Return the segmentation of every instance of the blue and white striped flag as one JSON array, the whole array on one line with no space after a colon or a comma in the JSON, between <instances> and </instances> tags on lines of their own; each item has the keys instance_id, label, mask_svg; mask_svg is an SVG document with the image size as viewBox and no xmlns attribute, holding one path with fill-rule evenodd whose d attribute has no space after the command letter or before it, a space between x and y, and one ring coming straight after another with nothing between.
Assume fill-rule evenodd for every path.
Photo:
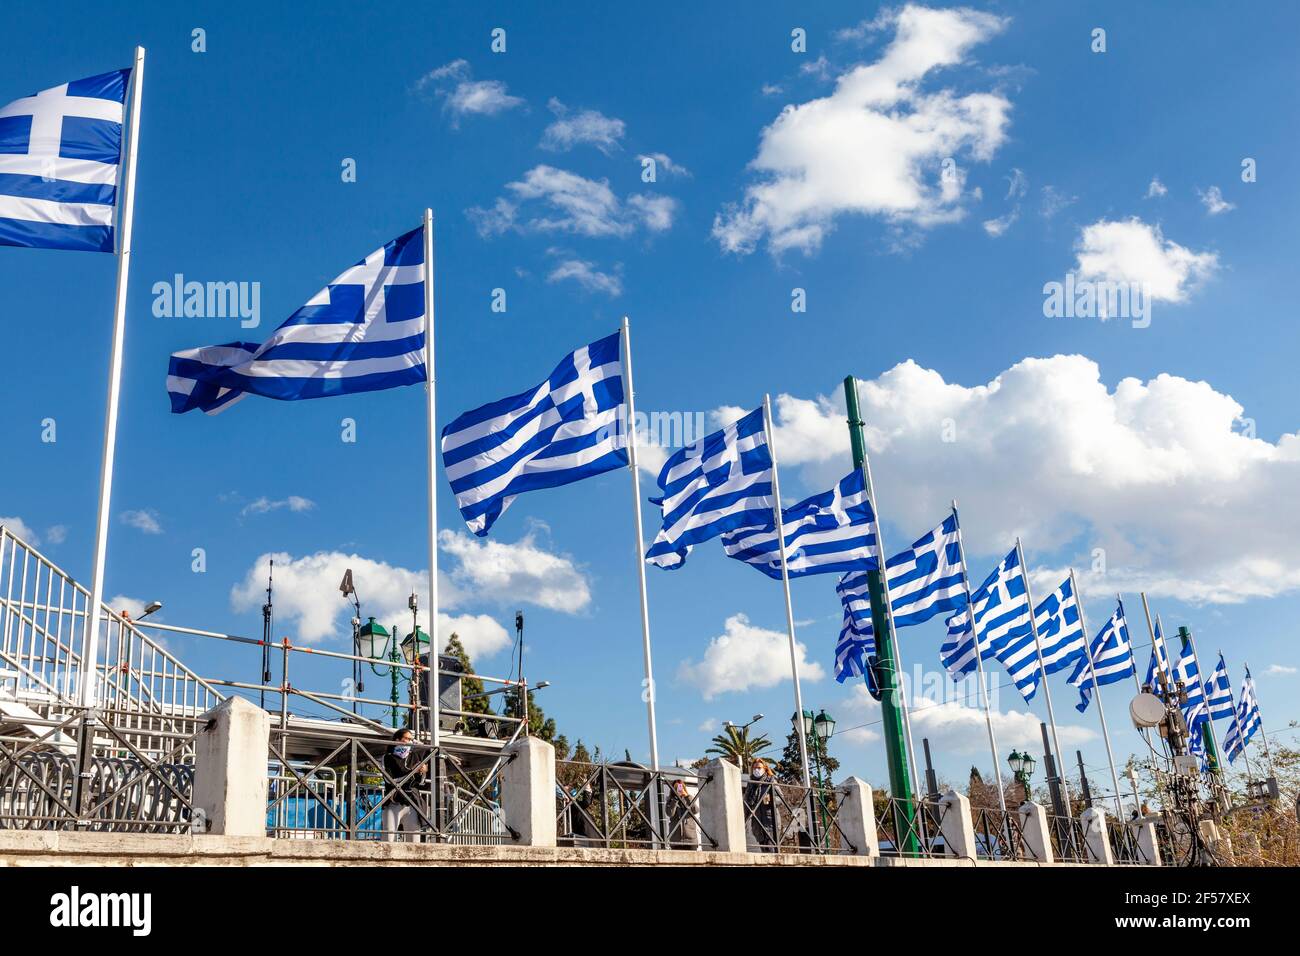
<instances>
[{"instance_id":1,"label":"blue and white striped flag","mask_svg":"<svg viewBox=\"0 0 1300 956\"><path fill-rule=\"evenodd\" d=\"M880 691L875 674L870 665L870 660L876 653L876 648L868 588L868 576L866 572L854 572L843 575L836 587L843 608L843 621L835 652L835 675L837 682L843 683L851 677L864 676L871 697L880 700Z\"/></svg>"},{"instance_id":2,"label":"blue and white striped flag","mask_svg":"<svg viewBox=\"0 0 1300 956\"><path fill-rule=\"evenodd\" d=\"M767 444L763 408L759 408L669 457L657 478L662 494L649 500L662 508L662 527L646 554L646 561L666 570L681 567L693 546L732 530L774 525L772 463Z\"/></svg>"},{"instance_id":3,"label":"blue and white striped flag","mask_svg":"<svg viewBox=\"0 0 1300 956\"><path fill-rule=\"evenodd\" d=\"M1251 675L1247 667L1240 693L1240 697L1235 718L1230 728L1225 741L1225 749L1231 763L1244 751L1245 747L1262 726L1262 721Z\"/></svg>"},{"instance_id":4,"label":"blue and white striped flag","mask_svg":"<svg viewBox=\"0 0 1300 956\"><path fill-rule=\"evenodd\" d=\"M1189 644L1181 655L1172 675L1172 680L1183 682L1186 696L1186 703L1182 705L1185 716L1191 712L1197 705L1204 701L1205 696L1200 677L1198 666L1193 648Z\"/></svg>"},{"instance_id":5,"label":"blue and white striped flag","mask_svg":"<svg viewBox=\"0 0 1300 956\"><path fill-rule=\"evenodd\" d=\"M878 567L876 523L861 470L856 470L839 481L835 488L811 497L783 510L787 570L790 578L825 573L842 573L854 570L871 570ZM770 521L766 527L732 531L722 535L722 543L728 556L744 561L776 580L781 580L781 560L774 523Z\"/></svg>"},{"instance_id":6,"label":"blue and white striped flag","mask_svg":"<svg viewBox=\"0 0 1300 956\"><path fill-rule=\"evenodd\" d=\"M623 435L626 424L620 353L620 333L615 333L566 355L546 380L536 387L463 414L441 431L444 469L467 525L477 536L484 536L519 493L557 487L628 465L629 459Z\"/></svg>"},{"instance_id":7,"label":"blue and white striped flag","mask_svg":"<svg viewBox=\"0 0 1300 956\"><path fill-rule=\"evenodd\" d=\"M1189 753L1198 757L1201 769L1205 771L1208 767L1208 753L1205 743L1205 737L1206 729L1210 724L1208 712L1203 696L1196 704L1189 706L1185 713L1185 717L1188 727L1188 745Z\"/></svg>"},{"instance_id":8,"label":"blue and white striped flag","mask_svg":"<svg viewBox=\"0 0 1300 956\"><path fill-rule=\"evenodd\" d=\"M995 657L994 646L1002 648L1029 634L1029 607L1020 566L1018 549L1013 548L989 576L972 594L975 627L979 634L980 654L985 661ZM941 660L955 681L976 670L976 643L970 624L971 614L969 609L964 608L947 620L948 637L941 649Z\"/></svg>"},{"instance_id":9,"label":"blue and white striped flag","mask_svg":"<svg viewBox=\"0 0 1300 956\"><path fill-rule=\"evenodd\" d=\"M1135 669L1123 606L1121 601L1117 609L1098 633L1091 646L1092 668L1086 655L1078 663L1068 682L1079 689L1080 701L1075 708L1084 713L1089 705L1094 688L1115 683L1128 678L1135 673Z\"/></svg>"},{"instance_id":10,"label":"blue and white striped flag","mask_svg":"<svg viewBox=\"0 0 1300 956\"><path fill-rule=\"evenodd\" d=\"M1207 696L1207 705L1211 721L1233 716L1235 709L1225 662L1221 653L1217 665L1210 681L1205 685Z\"/></svg>"},{"instance_id":11,"label":"blue and white striped flag","mask_svg":"<svg viewBox=\"0 0 1300 956\"><path fill-rule=\"evenodd\" d=\"M237 342L180 351L171 355L167 385L174 414L197 409L212 415L251 394L288 402L384 389L425 382L424 353L425 344L423 230L417 228L380 248L336 278L294 313L261 345Z\"/></svg>"},{"instance_id":12,"label":"blue and white striped flag","mask_svg":"<svg viewBox=\"0 0 1300 956\"><path fill-rule=\"evenodd\" d=\"M115 251L114 215L121 158L125 94L131 69L122 69L71 82L17 100L0 109L0 245L110 252Z\"/></svg>"},{"instance_id":13,"label":"blue and white striped flag","mask_svg":"<svg viewBox=\"0 0 1300 956\"><path fill-rule=\"evenodd\" d=\"M1169 679L1173 679L1169 665L1169 657L1162 631L1161 623L1158 616L1154 628L1154 639L1147 669L1143 682L1143 687L1149 687L1158 692L1160 688L1159 673L1171 674Z\"/></svg>"},{"instance_id":14,"label":"blue and white striped flag","mask_svg":"<svg viewBox=\"0 0 1300 956\"><path fill-rule=\"evenodd\" d=\"M1050 675L1061 671L1083 659L1086 666L1085 635L1077 596L1074 592L1074 582L1071 576L1066 577L1058 589L1044 598L1035 610L1035 615L1045 672Z\"/></svg>"},{"instance_id":15,"label":"blue and white striped flag","mask_svg":"<svg viewBox=\"0 0 1300 956\"><path fill-rule=\"evenodd\" d=\"M950 515L940 525L920 538L908 549L886 560L886 573L895 628L924 623L938 614L963 608L966 603L965 584L960 555L959 532L955 515Z\"/></svg>"}]
</instances>

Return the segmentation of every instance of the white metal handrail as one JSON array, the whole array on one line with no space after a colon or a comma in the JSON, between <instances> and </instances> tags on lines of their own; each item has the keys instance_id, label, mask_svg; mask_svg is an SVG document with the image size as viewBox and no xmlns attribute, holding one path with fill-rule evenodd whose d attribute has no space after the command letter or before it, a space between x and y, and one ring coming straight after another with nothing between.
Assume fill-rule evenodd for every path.
<instances>
[{"instance_id":1,"label":"white metal handrail","mask_svg":"<svg viewBox=\"0 0 1300 956\"><path fill-rule=\"evenodd\" d=\"M85 644L90 594L84 587L6 527L0 526L0 663L17 673L15 695L41 699L61 706L76 706L86 676L81 652ZM225 697L117 611L105 605L102 610L105 630L96 672L99 704L134 716L140 730L156 725L156 717L197 716L216 706Z\"/></svg>"}]
</instances>

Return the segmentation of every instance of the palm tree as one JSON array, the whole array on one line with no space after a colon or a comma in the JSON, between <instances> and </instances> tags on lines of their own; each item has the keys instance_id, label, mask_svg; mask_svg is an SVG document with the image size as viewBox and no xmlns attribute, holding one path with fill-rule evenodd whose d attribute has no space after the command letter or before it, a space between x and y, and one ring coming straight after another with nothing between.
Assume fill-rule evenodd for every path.
<instances>
[{"instance_id":1,"label":"palm tree","mask_svg":"<svg viewBox=\"0 0 1300 956\"><path fill-rule=\"evenodd\" d=\"M735 762L744 773L748 773L754 760L762 756L764 751L772 746L771 741L762 734L750 737L749 728L729 724L725 728L725 733L715 736L712 740L713 746L706 749L706 754L720 756Z\"/></svg>"}]
</instances>

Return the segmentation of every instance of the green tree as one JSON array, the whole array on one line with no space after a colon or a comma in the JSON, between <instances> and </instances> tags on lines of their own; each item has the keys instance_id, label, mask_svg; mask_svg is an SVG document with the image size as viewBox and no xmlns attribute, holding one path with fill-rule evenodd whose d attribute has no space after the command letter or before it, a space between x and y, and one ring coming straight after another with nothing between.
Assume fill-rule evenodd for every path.
<instances>
[{"instance_id":1,"label":"green tree","mask_svg":"<svg viewBox=\"0 0 1300 956\"><path fill-rule=\"evenodd\" d=\"M464 669L464 675L461 679L462 704L460 709L466 712L489 715L494 713L488 697L482 696L485 688L481 679L476 676L471 660L458 635L453 632L448 640L446 654L456 658ZM486 736L489 731L497 722L470 718L463 719L466 733L471 736Z\"/></svg>"},{"instance_id":2,"label":"green tree","mask_svg":"<svg viewBox=\"0 0 1300 956\"><path fill-rule=\"evenodd\" d=\"M723 733L715 736L712 740L713 746L706 749L706 753L728 759L737 764L743 773L748 773L754 760L761 756L773 745L765 735L750 735L748 727L741 728L734 725L727 725Z\"/></svg>"},{"instance_id":3,"label":"green tree","mask_svg":"<svg viewBox=\"0 0 1300 956\"><path fill-rule=\"evenodd\" d=\"M823 786L828 789L832 787L833 776L839 769L839 761L830 755L828 749L828 741L820 738L814 733L809 740L808 753L810 779L816 784L818 777L818 766L820 762L820 775ZM802 784L802 763L798 736L793 728L788 736L781 758L774 769L777 777L781 782L791 784Z\"/></svg>"},{"instance_id":4,"label":"green tree","mask_svg":"<svg viewBox=\"0 0 1300 956\"><path fill-rule=\"evenodd\" d=\"M528 711L528 731L530 736L537 737L551 743L557 735L557 727L554 719L547 718L543 710L537 705L534 692L530 690L527 695ZM520 705L520 694L518 688L512 688L504 694L503 715L516 718L522 716Z\"/></svg>"}]
</instances>

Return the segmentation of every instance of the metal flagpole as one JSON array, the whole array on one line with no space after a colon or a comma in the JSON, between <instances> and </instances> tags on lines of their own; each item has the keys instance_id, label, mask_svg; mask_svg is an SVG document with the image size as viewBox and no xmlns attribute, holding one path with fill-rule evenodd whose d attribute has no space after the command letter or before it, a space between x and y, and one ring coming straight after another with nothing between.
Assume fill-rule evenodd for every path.
<instances>
[{"instance_id":1,"label":"metal flagpole","mask_svg":"<svg viewBox=\"0 0 1300 956\"><path fill-rule=\"evenodd\" d=\"M145 54L144 48L137 46L130 81L130 109L124 168L125 180L117 225L119 244L110 365L97 513L90 610L83 642L81 702L84 707L91 708L96 704L100 637L106 558L123 358L126 310L132 238L136 167Z\"/></svg>"},{"instance_id":2,"label":"metal flagpole","mask_svg":"<svg viewBox=\"0 0 1300 956\"><path fill-rule=\"evenodd\" d=\"M964 546L957 509L957 502L954 498L952 502L952 510L957 531L957 540L967 603L967 612L974 642L977 665L977 677L986 718L986 724L993 764L993 773L998 793L1000 808L1004 818L1007 812L1005 797L1001 781L998 749L991 717L991 712L984 671L978 633L974 618L973 601L964 551Z\"/></svg>"},{"instance_id":3,"label":"metal flagpole","mask_svg":"<svg viewBox=\"0 0 1300 956\"><path fill-rule=\"evenodd\" d=\"M771 428L770 396L765 394L763 402L765 435L772 464L774 510L778 547L781 557L781 572L784 594L796 710L795 715L795 732L798 737L804 787L811 789L811 781L806 741L803 726L803 711L795 632L787 564L777 458Z\"/></svg>"},{"instance_id":4,"label":"metal flagpole","mask_svg":"<svg viewBox=\"0 0 1300 956\"><path fill-rule=\"evenodd\" d=\"M1237 708L1236 700L1232 696L1231 688L1233 683L1228 675L1225 660L1224 665L1225 678L1228 680L1229 688L1230 700L1232 704L1232 718L1233 726L1236 728L1238 739L1242 738L1242 729L1238 721ZM1253 771L1250 764L1249 758L1243 745L1241 754L1245 757L1247 772L1248 783L1253 776ZM1219 652L1221 660L1223 659L1223 654L1221 650ZM1225 759L1228 757L1225 751Z\"/></svg>"},{"instance_id":5,"label":"metal flagpole","mask_svg":"<svg viewBox=\"0 0 1300 956\"><path fill-rule=\"evenodd\" d=\"M1197 679L1201 682L1202 694L1207 709L1206 726L1203 736L1204 743L1207 753L1207 762L1211 769L1211 774L1221 791L1223 787L1223 772L1212 720L1208 716L1208 695L1205 689L1205 682L1203 670L1204 665L1201 660L1193 635L1189 628L1180 627L1179 631L1180 639L1185 638L1187 643L1191 647L1193 655L1197 662L1198 674Z\"/></svg>"},{"instance_id":6,"label":"metal flagpole","mask_svg":"<svg viewBox=\"0 0 1300 956\"><path fill-rule=\"evenodd\" d=\"M433 212L427 207L424 213L423 232L425 269L424 302L426 320L425 343L428 479L429 606L429 698L431 743L433 750L430 777L433 799L437 799L437 751L440 745L440 649L438 635L438 617L439 609L437 563L437 458L435 344ZM520 714L527 720L527 701L520 700ZM413 650L418 650L418 639Z\"/></svg>"},{"instance_id":7,"label":"metal flagpole","mask_svg":"<svg viewBox=\"0 0 1300 956\"><path fill-rule=\"evenodd\" d=\"M1162 636L1158 638L1156 628L1153 622L1145 591L1139 592L1152 642L1152 650L1157 666L1158 675L1168 679L1164 662L1167 656L1160 653L1165 644ZM1164 806L1169 804L1158 772L1153 766L1153 776L1158 794ZM1137 662L1134 658L1134 678L1140 693L1142 690L1141 679L1137 675ZM1149 730L1144 729L1142 733L1153 754L1156 750L1151 745ZM1160 737L1162 749L1168 753L1164 738ZM1153 690L1159 693L1161 687L1157 686ZM1162 626L1159 633L1163 634Z\"/></svg>"},{"instance_id":8,"label":"metal flagpole","mask_svg":"<svg viewBox=\"0 0 1300 956\"><path fill-rule=\"evenodd\" d=\"M1083 631L1084 645L1092 681L1093 696L1096 701L1113 782L1118 821L1122 823L1123 819L1122 808L1122 796L1100 690L1095 669L1095 663L1091 649L1090 631L1087 626L1083 603L1074 569L1070 568L1070 576L1073 593L1080 617L1080 625Z\"/></svg>"},{"instance_id":9,"label":"metal flagpole","mask_svg":"<svg viewBox=\"0 0 1300 956\"><path fill-rule=\"evenodd\" d=\"M1275 774L1275 766L1267 740L1267 735L1264 729L1257 694L1253 683L1253 679L1247 662L1243 662L1243 666L1250 683L1256 711L1259 716L1259 735L1261 739L1261 745L1270 768L1270 774ZM1245 745L1243 741L1243 754L1245 751Z\"/></svg>"},{"instance_id":10,"label":"metal flagpole","mask_svg":"<svg viewBox=\"0 0 1300 956\"><path fill-rule=\"evenodd\" d=\"M635 550L641 612L641 624L646 687L645 692L652 771L659 771L655 698L644 552L642 513L639 478L634 390L629 322L625 315L622 320L621 335L623 347L623 371L625 382L625 404L628 416L628 435L629 467L632 479Z\"/></svg>"},{"instance_id":11,"label":"metal flagpole","mask_svg":"<svg viewBox=\"0 0 1300 956\"><path fill-rule=\"evenodd\" d=\"M1061 750L1059 742L1048 678L1042 656L1040 639L1036 623L1035 607L1020 537L1016 538L1016 548L1029 608L1029 619L1037 657L1040 677L1045 696L1053 744L1057 777L1065 802L1067 814L1071 812L1071 800L1067 781L1061 765Z\"/></svg>"}]
</instances>

